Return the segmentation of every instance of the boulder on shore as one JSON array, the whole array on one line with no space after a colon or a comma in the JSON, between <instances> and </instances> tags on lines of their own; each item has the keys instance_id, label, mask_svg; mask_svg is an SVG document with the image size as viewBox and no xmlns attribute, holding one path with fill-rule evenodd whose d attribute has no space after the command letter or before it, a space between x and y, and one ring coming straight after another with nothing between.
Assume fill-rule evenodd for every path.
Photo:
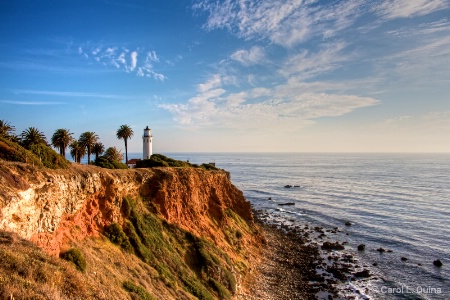
<instances>
[{"instance_id":1,"label":"boulder on shore","mask_svg":"<svg viewBox=\"0 0 450 300\"><path fill-rule=\"evenodd\" d=\"M338 243L340 242L331 243L333 242L324 242L322 246L321 245L321 249L328 250L343 250L346 248L342 245Z\"/></svg>"},{"instance_id":2,"label":"boulder on shore","mask_svg":"<svg viewBox=\"0 0 450 300\"><path fill-rule=\"evenodd\" d=\"M358 245L357 249L360 251L364 251L365 249L365 244L361 244L359 245Z\"/></svg>"}]
</instances>

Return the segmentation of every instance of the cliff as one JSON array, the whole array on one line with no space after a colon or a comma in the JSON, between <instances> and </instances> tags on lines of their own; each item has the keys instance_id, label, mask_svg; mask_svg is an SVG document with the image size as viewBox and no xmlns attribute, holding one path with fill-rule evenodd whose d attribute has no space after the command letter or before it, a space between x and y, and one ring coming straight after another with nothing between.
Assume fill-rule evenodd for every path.
<instances>
[{"instance_id":1,"label":"cliff","mask_svg":"<svg viewBox=\"0 0 450 300\"><path fill-rule=\"evenodd\" d=\"M111 255L126 256L130 264L139 264L143 261L159 273L158 279L147 279L164 282L163 289L159 283L138 281L158 299L209 299L209 294L216 298L227 298L223 286L232 294L236 293L235 283L230 278L230 274L237 279L237 288L248 270L250 253L257 244L250 203L246 201L241 191L231 184L228 173L224 171L208 171L191 168L162 168L123 170L109 170L91 166L74 165L67 170L53 170L38 168L25 164L0 161L0 231L13 232L21 238L30 241L55 258L75 245L83 250L88 262L86 282L98 280L90 271L89 261L96 261L96 255L88 256L95 244ZM128 248L110 248L104 232L114 224L125 231ZM128 275L122 270L117 275L118 287L108 287L119 293L123 293L120 283L133 278L133 271ZM158 239L145 232L144 228L151 228L149 224L156 224ZM184 271L177 274L177 267L163 256L173 255L172 260L178 261L179 268ZM194 276L199 283L185 281L185 276ZM94 288L92 297L102 299ZM199 258L202 264L195 260Z\"/></svg>"}]
</instances>

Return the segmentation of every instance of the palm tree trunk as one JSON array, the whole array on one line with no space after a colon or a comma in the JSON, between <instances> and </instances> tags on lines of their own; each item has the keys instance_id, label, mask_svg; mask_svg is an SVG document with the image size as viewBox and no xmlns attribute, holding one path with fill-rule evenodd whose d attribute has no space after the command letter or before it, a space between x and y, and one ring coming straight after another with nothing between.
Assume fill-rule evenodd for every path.
<instances>
[{"instance_id":1,"label":"palm tree trunk","mask_svg":"<svg viewBox=\"0 0 450 300\"><path fill-rule=\"evenodd\" d=\"M125 147L126 157L125 156L126 160L125 163L126 165L128 161L127 146L127 139L124 139L125 143Z\"/></svg>"},{"instance_id":2,"label":"palm tree trunk","mask_svg":"<svg viewBox=\"0 0 450 300\"><path fill-rule=\"evenodd\" d=\"M90 155L91 151L90 150L90 146L88 146L87 148L88 150L88 154L87 152L88 156L88 164L90 164Z\"/></svg>"}]
</instances>

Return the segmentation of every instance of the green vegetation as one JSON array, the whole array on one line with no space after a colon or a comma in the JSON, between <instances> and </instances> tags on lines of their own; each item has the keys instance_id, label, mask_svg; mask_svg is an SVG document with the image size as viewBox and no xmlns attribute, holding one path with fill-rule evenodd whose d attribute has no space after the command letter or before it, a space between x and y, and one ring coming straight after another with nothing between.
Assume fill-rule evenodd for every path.
<instances>
[{"instance_id":1,"label":"green vegetation","mask_svg":"<svg viewBox=\"0 0 450 300\"><path fill-rule=\"evenodd\" d=\"M70 167L70 162L65 159L65 158L58 154L52 149L45 144L29 144L29 148L27 149L20 145L20 144L10 140L0 137L0 158L9 161L14 161L28 163L32 164L35 166L41 167L43 166L48 168L57 169L63 168L64 169Z\"/></svg>"},{"instance_id":2,"label":"green vegetation","mask_svg":"<svg viewBox=\"0 0 450 300\"><path fill-rule=\"evenodd\" d=\"M147 290L142 287L137 285L130 281L126 281L124 282L123 283L123 288L127 291L131 293L135 293L141 300L153 300L155 299Z\"/></svg>"},{"instance_id":3,"label":"green vegetation","mask_svg":"<svg viewBox=\"0 0 450 300\"><path fill-rule=\"evenodd\" d=\"M65 151L69 144L73 139L72 135L74 134L67 129L57 129L53 135L51 139L51 143L55 148L59 148L60 153L64 158L66 153Z\"/></svg>"},{"instance_id":4,"label":"green vegetation","mask_svg":"<svg viewBox=\"0 0 450 300\"><path fill-rule=\"evenodd\" d=\"M21 133L21 137L20 142L21 140L21 145L27 149L28 149L33 145L39 144L43 144L48 145L46 139L45 135L35 127L29 127L29 128L25 130Z\"/></svg>"},{"instance_id":5,"label":"green vegetation","mask_svg":"<svg viewBox=\"0 0 450 300\"><path fill-rule=\"evenodd\" d=\"M93 146L92 150L95 155L95 159L98 159L100 155L102 155L105 150L105 146L100 142L96 142Z\"/></svg>"},{"instance_id":6,"label":"green vegetation","mask_svg":"<svg viewBox=\"0 0 450 300\"><path fill-rule=\"evenodd\" d=\"M45 167L53 169L65 169L69 167L71 163L62 156L58 154L52 149L46 145L42 144L35 144L30 146L30 151L37 156Z\"/></svg>"},{"instance_id":7,"label":"green vegetation","mask_svg":"<svg viewBox=\"0 0 450 300\"><path fill-rule=\"evenodd\" d=\"M129 162L128 161L127 142L133 135L134 133L130 126L126 125L121 125L119 129L117 130L116 135L118 139L123 139L125 144L125 159L126 157L125 163Z\"/></svg>"},{"instance_id":8,"label":"green vegetation","mask_svg":"<svg viewBox=\"0 0 450 300\"><path fill-rule=\"evenodd\" d=\"M126 251L135 255L158 272L160 280L173 289L180 287L199 299L210 300L217 298L229 300L236 291L236 280L231 270L231 261L227 254L209 242L159 218L156 214L149 211L144 205L141 199L132 199L127 197L122 200L121 209L124 220L122 227L118 223L113 223L105 229L104 234L109 240L118 245ZM144 289L127 281L127 290L138 294L141 299L145 299L142 293Z\"/></svg>"},{"instance_id":9,"label":"green vegetation","mask_svg":"<svg viewBox=\"0 0 450 300\"><path fill-rule=\"evenodd\" d=\"M86 148L81 145L77 140L73 140L69 145L70 151L70 153L75 162L80 163L82 158L86 155Z\"/></svg>"},{"instance_id":10,"label":"green vegetation","mask_svg":"<svg viewBox=\"0 0 450 300\"><path fill-rule=\"evenodd\" d=\"M81 134L79 139L78 141L81 146L86 148L87 150L88 160L88 164L90 164L90 154L94 153L93 152L92 150L94 145L98 140L99 139L98 135L94 132L85 132Z\"/></svg>"},{"instance_id":11,"label":"green vegetation","mask_svg":"<svg viewBox=\"0 0 450 300\"><path fill-rule=\"evenodd\" d=\"M15 126L11 125L10 123L4 120L0 120L0 138L11 140L15 138L14 131L15 133Z\"/></svg>"},{"instance_id":12,"label":"green vegetation","mask_svg":"<svg viewBox=\"0 0 450 300\"><path fill-rule=\"evenodd\" d=\"M61 258L73 263L79 271L83 272L84 273L86 269L86 262L84 257L81 251L77 248L71 248L71 249L61 254Z\"/></svg>"},{"instance_id":13,"label":"green vegetation","mask_svg":"<svg viewBox=\"0 0 450 300\"><path fill-rule=\"evenodd\" d=\"M115 147L110 147L105 151L104 155L97 158L96 159L94 164L97 166L110 169L128 169L127 165L121 162L123 158L123 154Z\"/></svg>"},{"instance_id":14,"label":"green vegetation","mask_svg":"<svg viewBox=\"0 0 450 300\"><path fill-rule=\"evenodd\" d=\"M0 159L10 161L14 161L33 164L35 166L43 166L43 165L37 156L30 151L24 148L19 144L10 140L0 137Z\"/></svg>"},{"instance_id":15,"label":"green vegetation","mask_svg":"<svg viewBox=\"0 0 450 300\"><path fill-rule=\"evenodd\" d=\"M129 252L132 251L132 247L129 240L127 236L123 231L121 226L117 223L112 223L105 231L105 236L112 242L120 246L125 250Z\"/></svg>"},{"instance_id":16,"label":"green vegetation","mask_svg":"<svg viewBox=\"0 0 450 300\"><path fill-rule=\"evenodd\" d=\"M140 168L163 167L169 167L192 168L200 168L208 170L219 170L219 169L209 164L201 164L203 165L192 164L188 162L173 159L168 157L161 154L154 154L148 159L141 160L136 163L136 168Z\"/></svg>"},{"instance_id":17,"label":"green vegetation","mask_svg":"<svg viewBox=\"0 0 450 300\"><path fill-rule=\"evenodd\" d=\"M22 239L15 234L7 232L0 231L0 299L92 299L92 290L88 287L84 281L84 274L76 270L72 265L64 261L46 254L36 246L30 242Z\"/></svg>"}]
</instances>

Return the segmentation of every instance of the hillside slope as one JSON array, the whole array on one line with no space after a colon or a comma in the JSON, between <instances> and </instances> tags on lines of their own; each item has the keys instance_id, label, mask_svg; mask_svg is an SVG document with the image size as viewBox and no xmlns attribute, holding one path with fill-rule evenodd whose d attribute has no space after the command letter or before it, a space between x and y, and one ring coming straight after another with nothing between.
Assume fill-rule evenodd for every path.
<instances>
[{"instance_id":1,"label":"hillside slope","mask_svg":"<svg viewBox=\"0 0 450 300\"><path fill-rule=\"evenodd\" d=\"M261 238L253 222L250 204L244 198L242 192L232 185L227 172L179 168L163 168L128 170L107 170L91 166L73 165L70 169L62 170L41 169L25 164L0 161L0 228L6 236L16 236L0 243L0 253L5 258L16 262L1 272L12 275L0 280L0 288L3 294L13 293L18 300L27 290L42 296L31 284L39 281L29 274L22 275L14 271L30 260L42 263L43 259L36 259L29 255L20 255L11 249L23 249L23 241L31 241L46 253L49 261L73 248L79 249L86 260L86 269L84 273L76 272L77 283L84 288L72 298L114 299L227 299L238 293ZM63 286L51 285L52 293L63 295L65 290ZM62 265L60 270L65 270L68 266ZM64 264L63 260L55 259L59 263Z\"/></svg>"}]
</instances>

